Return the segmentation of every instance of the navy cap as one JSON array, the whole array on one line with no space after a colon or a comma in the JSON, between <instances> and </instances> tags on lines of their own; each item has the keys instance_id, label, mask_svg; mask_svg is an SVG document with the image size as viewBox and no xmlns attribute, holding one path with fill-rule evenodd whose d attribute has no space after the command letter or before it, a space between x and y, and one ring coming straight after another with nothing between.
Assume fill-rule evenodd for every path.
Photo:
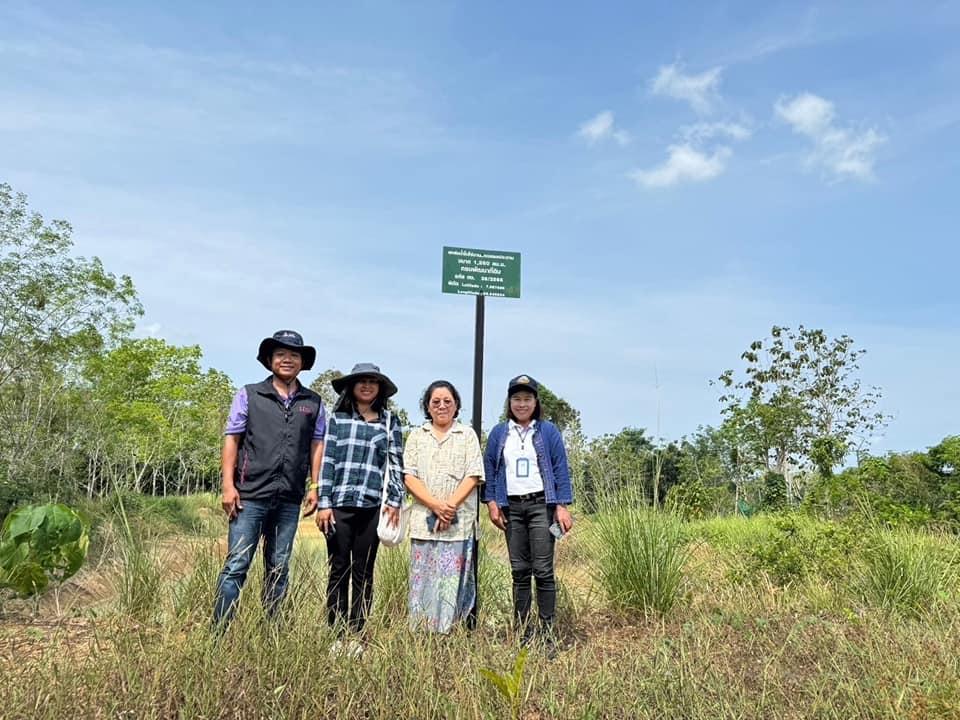
<instances>
[{"instance_id":1,"label":"navy cap","mask_svg":"<svg viewBox=\"0 0 960 720\"><path fill-rule=\"evenodd\" d=\"M524 390L531 392L535 395L538 395L538 390L539 386L538 382L528 375L520 375L510 380L508 386L508 397L516 392Z\"/></svg>"}]
</instances>

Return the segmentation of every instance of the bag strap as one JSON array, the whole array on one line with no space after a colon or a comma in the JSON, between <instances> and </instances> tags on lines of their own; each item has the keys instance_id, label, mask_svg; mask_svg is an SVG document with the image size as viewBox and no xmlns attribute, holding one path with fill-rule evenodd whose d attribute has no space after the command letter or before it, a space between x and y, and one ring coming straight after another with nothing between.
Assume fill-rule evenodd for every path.
<instances>
[{"instance_id":1,"label":"bag strap","mask_svg":"<svg viewBox=\"0 0 960 720\"><path fill-rule=\"evenodd\" d=\"M392 432L391 425L392 418L390 410L386 410L386 435L387 439L386 446L386 460L383 479L382 488L381 505L386 505L388 493L388 483L390 482L391 458L391 448Z\"/></svg>"}]
</instances>

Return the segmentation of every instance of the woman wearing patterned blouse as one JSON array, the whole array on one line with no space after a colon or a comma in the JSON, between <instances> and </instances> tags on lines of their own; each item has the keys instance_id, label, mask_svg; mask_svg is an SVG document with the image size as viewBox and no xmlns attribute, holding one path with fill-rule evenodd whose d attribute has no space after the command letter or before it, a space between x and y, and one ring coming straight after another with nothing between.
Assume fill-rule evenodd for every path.
<instances>
[{"instance_id":1,"label":"woman wearing patterned blouse","mask_svg":"<svg viewBox=\"0 0 960 720\"><path fill-rule=\"evenodd\" d=\"M399 511L404 495L401 473L403 441L400 424L395 416L391 416L390 427L386 426L386 400L397 392L397 386L372 363L359 363L349 374L332 381L333 389L341 395L329 419L320 482L316 524L327 540L329 574L327 594L328 622L341 633L348 628L358 633L362 630L371 606L373 573L379 543L377 528L380 512L387 514L394 524L399 521ZM357 640L351 640L345 649L349 655L358 655L363 649ZM387 482L387 502L381 509L383 482ZM390 456L391 471L389 479L384 477L388 452ZM344 649L339 639L330 650L335 654Z\"/></svg>"},{"instance_id":2,"label":"woman wearing patterned blouse","mask_svg":"<svg viewBox=\"0 0 960 720\"><path fill-rule=\"evenodd\" d=\"M415 501L410 511L409 524L411 551L409 614L411 627L442 633L449 632L454 623L468 617L476 599L475 577L472 571L479 485L483 482L483 465L479 441L474 431L456 420L461 406L459 393L451 383L440 380L432 383L424 393L421 406L429 421L409 433L404 454L405 483Z\"/></svg>"}]
</instances>

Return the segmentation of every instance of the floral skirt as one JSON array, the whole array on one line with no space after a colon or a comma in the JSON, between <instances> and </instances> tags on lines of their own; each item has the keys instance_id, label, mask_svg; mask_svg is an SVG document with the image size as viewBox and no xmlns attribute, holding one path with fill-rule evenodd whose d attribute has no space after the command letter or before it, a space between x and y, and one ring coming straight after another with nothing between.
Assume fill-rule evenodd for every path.
<instances>
[{"instance_id":1,"label":"floral skirt","mask_svg":"<svg viewBox=\"0 0 960 720\"><path fill-rule=\"evenodd\" d=\"M476 598L476 587L473 569L474 539L443 541L411 539L411 557L409 599L409 620L411 628L447 634L456 621L464 619L473 608Z\"/></svg>"}]
</instances>

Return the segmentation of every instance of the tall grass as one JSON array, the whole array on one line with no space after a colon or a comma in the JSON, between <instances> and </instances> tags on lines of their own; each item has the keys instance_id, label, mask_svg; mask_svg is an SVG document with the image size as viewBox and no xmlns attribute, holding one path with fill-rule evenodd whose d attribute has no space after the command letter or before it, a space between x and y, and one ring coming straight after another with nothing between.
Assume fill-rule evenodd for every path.
<instances>
[{"instance_id":1,"label":"tall grass","mask_svg":"<svg viewBox=\"0 0 960 720\"><path fill-rule=\"evenodd\" d=\"M712 538L696 547L697 562L683 563L687 550L683 537L703 537L700 527L631 504L580 523L562 542L556 558L564 613L577 630L574 640L553 662L532 649L515 698L524 717L555 718L803 718L960 718L960 607L948 588L940 586L937 612L906 623L898 614L823 602L818 594L835 592L831 584L819 585L817 573L787 588L726 581L725 566L739 542L748 546L764 536L752 519L712 526ZM222 545L204 537L185 542L182 555L156 554L163 573L150 623L135 623L118 595L114 612L57 624L27 626L13 637L9 621L0 627L0 716L7 718L283 718L332 717L478 720L508 715L502 698L480 672L510 673L519 652L514 639L497 630L509 611L509 571L496 535L484 540L481 558L481 627L476 633L460 630L443 637L409 630L405 621L406 547L380 551L370 643L361 658L331 660L324 597L326 566L323 542L306 532L297 539L285 614L275 623L264 618L259 597L262 574L260 553L245 587L236 618L224 636L216 638L208 631L213 587L222 559ZM609 594L599 574L595 585L587 578L591 565L623 576L618 585L661 588L670 568L690 602L657 605L624 592ZM950 537L919 536L942 569L949 567L959 542ZM634 611L642 608L661 613L656 622L638 621ZM135 578L142 574L133 563L121 566Z\"/></svg>"},{"instance_id":2,"label":"tall grass","mask_svg":"<svg viewBox=\"0 0 960 720\"><path fill-rule=\"evenodd\" d=\"M930 534L904 530L876 530L865 554L864 588L867 599L878 607L917 618L938 607L945 598L947 591L956 585L957 550L939 543Z\"/></svg>"},{"instance_id":3,"label":"tall grass","mask_svg":"<svg viewBox=\"0 0 960 720\"><path fill-rule=\"evenodd\" d=\"M632 611L666 613L672 609L680 596L684 564L688 556L687 542L684 534L682 521L672 514L649 509L637 498L625 497L618 503L607 503L594 519L590 530L594 577L610 602L616 607Z\"/></svg>"},{"instance_id":4,"label":"tall grass","mask_svg":"<svg viewBox=\"0 0 960 720\"><path fill-rule=\"evenodd\" d=\"M388 623L405 618L408 600L408 584L410 561L410 547L407 541L397 547L391 548L381 546L378 551L374 582L375 616L380 623Z\"/></svg>"},{"instance_id":5,"label":"tall grass","mask_svg":"<svg viewBox=\"0 0 960 720\"><path fill-rule=\"evenodd\" d=\"M109 525L114 534L117 551L118 567L113 578L120 612L138 621L146 621L154 619L160 607L163 570L157 554L156 538L143 528L135 526L127 512L123 496L118 492L111 498L116 508L117 521Z\"/></svg>"}]
</instances>

